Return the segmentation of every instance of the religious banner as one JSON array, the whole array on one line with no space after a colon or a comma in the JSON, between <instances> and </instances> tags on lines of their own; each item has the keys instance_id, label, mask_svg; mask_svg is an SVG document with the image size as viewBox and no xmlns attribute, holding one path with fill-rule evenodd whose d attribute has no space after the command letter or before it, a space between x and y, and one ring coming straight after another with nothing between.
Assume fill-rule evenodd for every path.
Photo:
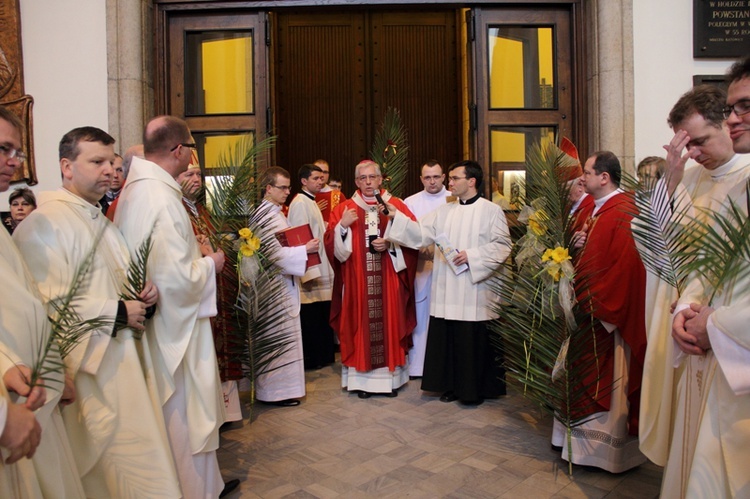
<instances>
[{"instance_id":1,"label":"religious banner","mask_svg":"<svg viewBox=\"0 0 750 499\"><path fill-rule=\"evenodd\" d=\"M37 181L34 159L32 118L33 97L24 94L23 77L23 67L20 30L20 13L18 0L0 0L0 105L9 109L20 118L24 126L22 141L22 147L27 156L26 160L12 178L12 182L26 181L27 185L35 185Z\"/></svg>"}]
</instances>

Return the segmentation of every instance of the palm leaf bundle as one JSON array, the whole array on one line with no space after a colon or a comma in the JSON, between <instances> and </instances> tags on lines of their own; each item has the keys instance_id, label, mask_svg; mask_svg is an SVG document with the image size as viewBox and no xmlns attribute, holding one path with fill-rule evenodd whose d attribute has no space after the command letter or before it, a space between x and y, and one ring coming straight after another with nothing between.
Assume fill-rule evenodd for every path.
<instances>
[{"instance_id":1,"label":"palm leaf bundle","mask_svg":"<svg viewBox=\"0 0 750 499\"><path fill-rule=\"evenodd\" d=\"M260 205L253 213L247 226L253 234L259 234L260 250L249 256L240 256L238 264L242 282L242 291L239 298L240 307L247 315L248 331L252 332L243 346L243 357L250 360L246 369L248 377L253 380L260 375L282 367L276 360L289 351L293 344L292 331L287 325L285 303L287 290L280 269L275 263L276 259L274 248L278 248L278 243L269 226L271 219L266 208Z\"/></svg>"},{"instance_id":2,"label":"palm leaf bundle","mask_svg":"<svg viewBox=\"0 0 750 499\"><path fill-rule=\"evenodd\" d=\"M695 253L692 249L697 242L692 209L686 191L676 195L675 199L670 199L663 182L644 185L634 177L623 173L623 186L628 190L633 192L637 211L633 216L631 229L644 265L648 271L677 290L678 294L682 293L687 275L689 262L693 259Z\"/></svg>"},{"instance_id":3,"label":"palm leaf bundle","mask_svg":"<svg viewBox=\"0 0 750 499\"><path fill-rule=\"evenodd\" d=\"M590 297L585 293L587 276L576 273L571 260L575 253L571 246L573 223L570 216L569 187L560 177L557 169L575 162L554 144L533 144L527 153L525 192L527 202L518 219L528 223L527 233L514 245L513 258L499 273L493 288L502 303L495 308L500 317L491 326L493 343L504 352L504 362L509 376L520 384L524 395L537 402L542 409L550 413L566 427L568 438L569 464L572 460L570 440L574 428L586 422L593 412L597 412L595 400L611 391L612 385L605 386L600 382L601 374L600 356L613 346L611 341L601 340L595 333L595 320L591 314ZM584 303L577 302L576 296L583 297Z\"/></svg>"},{"instance_id":4,"label":"palm leaf bundle","mask_svg":"<svg viewBox=\"0 0 750 499\"><path fill-rule=\"evenodd\" d=\"M62 379L60 375L64 372L65 366L63 360L86 336L102 328L114 326L114 318L102 317L87 320L83 320L74 308L80 290L86 284L98 245L104 233L103 228L95 238L91 248L74 273L69 286L64 295L50 299L47 303L50 333L38 346L28 386L33 386L43 381L46 386L52 387Z\"/></svg>"},{"instance_id":5,"label":"palm leaf bundle","mask_svg":"<svg viewBox=\"0 0 750 499\"><path fill-rule=\"evenodd\" d=\"M401 120L400 114L397 109L389 107L386 112L383 121L374 138L369 158L380 165L383 178L383 188L396 197L403 197L406 179L408 172L408 154L409 150L408 139L408 133Z\"/></svg>"},{"instance_id":6,"label":"palm leaf bundle","mask_svg":"<svg viewBox=\"0 0 750 499\"><path fill-rule=\"evenodd\" d=\"M209 206L208 219L195 221L209 226L208 236L214 248L221 248L226 257L225 270L230 280L236 283L237 294L222 293L219 308L233 311L234 328L228 329L233 336L228 342L233 360L241 364L244 375L250 379L252 386L257 377L279 367L277 359L288 351L292 343L290 331L280 326L286 313L280 304L284 303L286 290L276 260L274 248L277 244L269 226L271 221L260 207L262 192L256 181L261 175L260 160L274 144L276 137L269 137L256 143L251 136L241 139L219 157L218 166L212 169L212 184L202 192Z\"/></svg>"}]
</instances>

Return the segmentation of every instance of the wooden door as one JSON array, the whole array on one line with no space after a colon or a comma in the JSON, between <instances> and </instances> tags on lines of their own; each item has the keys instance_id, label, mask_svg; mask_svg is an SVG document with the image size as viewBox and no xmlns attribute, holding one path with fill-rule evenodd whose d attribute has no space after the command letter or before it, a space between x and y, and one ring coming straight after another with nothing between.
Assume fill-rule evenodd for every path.
<instances>
[{"instance_id":1,"label":"wooden door","mask_svg":"<svg viewBox=\"0 0 750 499\"><path fill-rule=\"evenodd\" d=\"M274 126L278 137L277 162L294 174L299 166L319 158L328 160L333 174L342 178L347 195L354 191L353 170L357 162L369 156L371 141L388 107L398 108L409 134L411 171L404 196L420 190L419 170L425 161L433 158L446 165L461 159L461 135L456 18L455 10L432 11L406 11L396 12L360 11L328 13L280 13L275 16L275 36L272 43L274 67Z\"/></svg>"},{"instance_id":2,"label":"wooden door","mask_svg":"<svg viewBox=\"0 0 750 499\"><path fill-rule=\"evenodd\" d=\"M517 210L523 194L520 179L525 177L526 150L535 142L556 141L562 135L576 142L580 137L576 133L578 129L575 110L576 82L574 78L572 15L570 7L530 8L475 8L468 17L469 31L474 34L472 42L474 94L476 117L472 120L476 125L474 148L478 162L485 167L490 181L486 183L485 192L511 212Z\"/></svg>"}]
</instances>

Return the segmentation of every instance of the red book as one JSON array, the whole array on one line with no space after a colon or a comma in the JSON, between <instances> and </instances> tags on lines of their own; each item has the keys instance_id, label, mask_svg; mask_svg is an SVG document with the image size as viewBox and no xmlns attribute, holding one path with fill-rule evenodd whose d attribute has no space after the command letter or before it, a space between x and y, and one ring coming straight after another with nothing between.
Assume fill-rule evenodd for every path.
<instances>
[{"instance_id":1,"label":"red book","mask_svg":"<svg viewBox=\"0 0 750 499\"><path fill-rule=\"evenodd\" d=\"M309 224L293 227L277 232L275 235L281 245L285 247L290 247L303 246L309 241L313 239L313 236L311 228ZM306 268L321 264L321 259L317 251L314 253L308 253L307 258L307 263Z\"/></svg>"}]
</instances>

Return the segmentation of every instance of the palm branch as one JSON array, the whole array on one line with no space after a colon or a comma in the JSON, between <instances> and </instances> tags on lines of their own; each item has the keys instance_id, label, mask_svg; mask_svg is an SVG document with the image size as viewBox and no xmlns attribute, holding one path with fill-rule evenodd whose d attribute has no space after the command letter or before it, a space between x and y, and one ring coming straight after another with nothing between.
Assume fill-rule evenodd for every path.
<instances>
[{"instance_id":1,"label":"palm branch","mask_svg":"<svg viewBox=\"0 0 750 499\"><path fill-rule=\"evenodd\" d=\"M147 280L147 265L150 254L153 247L153 227L151 231L147 236L137 250L135 254L135 258L131 259L127 272L124 288L120 296L120 300L131 301L136 301L140 299L140 295L143 290Z\"/></svg>"},{"instance_id":2,"label":"palm branch","mask_svg":"<svg viewBox=\"0 0 750 499\"><path fill-rule=\"evenodd\" d=\"M690 251L685 251L689 257L684 267L685 275L695 273L701 277L709 290L708 303L711 304L717 294L721 294L727 284L744 277L750 272L750 222L747 212L730 198L724 209L715 212L707 209L699 209L701 216L692 220L691 237L694 242Z\"/></svg>"},{"instance_id":3,"label":"palm branch","mask_svg":"<svg viewBox=\"0 0 750 499\"><path fill-rule=\"evenodd\" d=\"M81 288L86 285L98 245L104 233L104 227L96 236L90 249L75 271L65 294L51 299L47 303L50 332L46 339L38 345L31 372L29 386L33 386L41 381L50 387L52 382L60 382L59 374L63 373L65 368L63 360L86 336L100 329L113 326L115 318L99 317L87 320L83 320L74 308Z\"/></svg>"},{"instance_id":4,"label":"palm branch","mask_svg":"<svg viewBox=\"0 0 750 499\"><path fill-rule=\"evenodd\" d=\"M493 343L504 352L504 362L510 377L520 383L524 395L537 403L567 428L569 469L572 474L571 436L574 428L586 422L596 410L596 400L610 392L613 386L602 384L599 357L611 347L611 342L600 340L596 333L597 320L592 316L590 298L586 293L587 275L572 274L572 267L556 282L547 271L547 266L542 260L544 249L570 248L574 222L570 216L569 185L559 177L558 168L576 162L553 144L541 145L536 143L527 152L525 191L529 214L524 219L533 218L536 230L529 229L526 235L515 244L512 254L516 262L508 263L499 272L492 286L501 304L494 308L499 317L491 326ZM576 302L575 296L583 297L583 303ZM524 257L518 262L518 254Z\"/></svg>"},{"instance_id":5,"label":"palm branch","mask_svg":"<svg viewBox=\"0 0 750 499\"><path fill-rule=\"evenodd\" d=\"M374 138L369 158L380 165L383 178L383 187L396 197L402 197L408 172L408 158L409 148L407 131L402 122L399 111L394 108L389 107L386 112L383 121Z\"/></svg>"},{"instance_id":6,"label":"palm branch","mask_svg":"<svg viewBox=\"0 0 750 499\"><path fill-rule=\"evenodd\" d=\"M251 216L248 226L254 233L260 234L262 250L249 258L253 270L248 271L247 257L243 257L240 262L243 278L240 304L247 315L249 330L254 333L248 336L243 348L245 358L252 360L247 365L248 378L255 380L260 375L284 366L275 364L276 359L288 352L294 341L289 328L285 326L287 314L283 305L287 291L280 268L275 264L276 258L274 250L278 245L274 234L269 230L270 218L265 208L259 206ZM252 282L246 281L252 275Z\"/></svg>"},{"instance_id":7,"label":"palm branch","mask_svg":"<svg viewBox=\"0 0 750 499\"><path fill-rule=\"evenodd\" d=\"M237 295L226 294L218 308L234 311L235 327L228 330L233 337L228 342L232 359L242 365L243 374L250 379L253 386L258 376L283 366L276 365L275 361L287 352L292 345L293 339L288 330L279 327L286 313L279 305L284 302L286 290L276 260L270 227L271 219L259 208L263 193L255 180L261 176L260 160L275 142L275 137L269 137L257 143L250 137L244 137L219 157L218 166L212 169L212 185L203 191L210 207L207 221L197 221L211 228L208 232L212 245L223 250L227 261L225 268L231 266L228 277L237 282ZM260 247L253 255L243 256L240 252L239 232L246 228L261 239ZM242 267L254 266L251 279L244 279Z\"/></svg>"},{"instance_id":8,"label":"palm branch","mask_svg":"<svg viewBox=\"0 0 750 499\"><path fill-rule=\"evenodd\" d=\"M623 187L633 192L637 211L633 216L631 229L644 265L648 271L674 288L681 294L684 288L689 262L693 259L697 233L692 225L694 221L691 215L692 206L689 202L687 194L683 193L670 200L665 186L661 183L644 185L631 175L623 174Z\"/></svg>"}]
</instances>

